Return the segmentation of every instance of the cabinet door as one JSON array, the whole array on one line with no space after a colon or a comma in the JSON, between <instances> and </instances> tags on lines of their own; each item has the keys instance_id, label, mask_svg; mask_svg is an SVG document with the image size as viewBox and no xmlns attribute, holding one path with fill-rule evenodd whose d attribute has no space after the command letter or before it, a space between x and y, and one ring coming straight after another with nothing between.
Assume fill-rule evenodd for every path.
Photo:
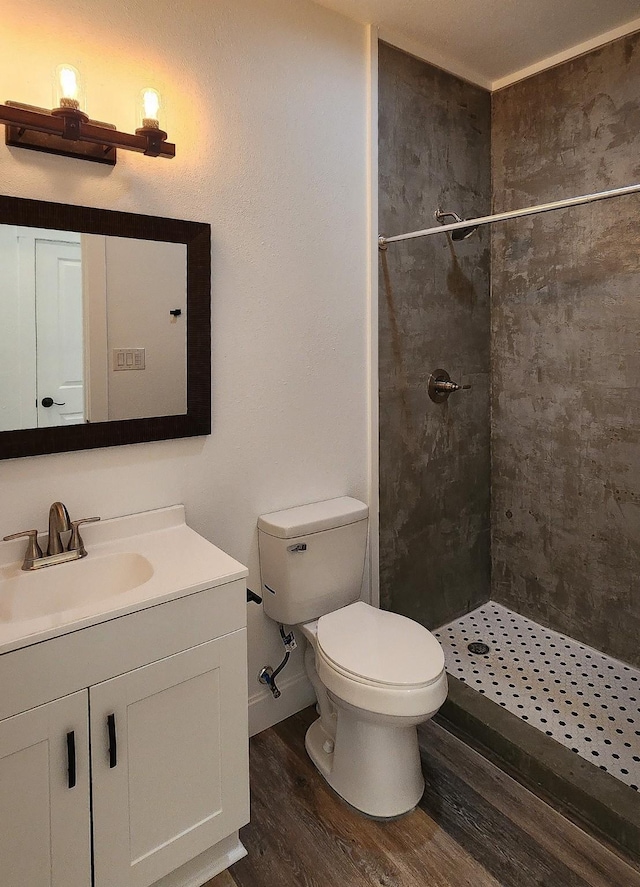
<instances>
[{"instance_id":1,"label":"cabinet door","mask_svg":"<svg viewBox=\"0 0 640 887\"><path fill-rule=\"evenodd\" d=\"M248 748L246 658L246 630L241 630L90 688L90 722L92 756L95 887L146 887L222 840L248 821Z\"/></svg>"},{"instance_id":2,"label":"cabinet door","mask_svg":"<svg viewBox=\"0 0 640 887\"><path fill-rule=\"evenodd\" d=\"M0 722L0 881L3 887L87 887L91 884L91 859L87 698L87 691L81 691Z\"/></svg>"}]
</instances>

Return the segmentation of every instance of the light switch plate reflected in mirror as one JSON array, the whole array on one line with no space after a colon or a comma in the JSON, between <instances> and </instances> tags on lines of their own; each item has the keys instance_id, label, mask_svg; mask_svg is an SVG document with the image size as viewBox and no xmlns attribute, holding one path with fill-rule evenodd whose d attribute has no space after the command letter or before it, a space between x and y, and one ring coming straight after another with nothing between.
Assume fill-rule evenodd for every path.
<instances>
[{"instance_id":1,"label":"light switch plate reflected in mirror","mask_svg":"<svg viewBox=\"0 0 640 887\"><path fill-rule=\"evenodd\" d=\"M124 349L120 348L118 349L113 349L113 370L118 371L141 370L145 369L145 348L134 348Z\"/></svg>"}]
</instances>

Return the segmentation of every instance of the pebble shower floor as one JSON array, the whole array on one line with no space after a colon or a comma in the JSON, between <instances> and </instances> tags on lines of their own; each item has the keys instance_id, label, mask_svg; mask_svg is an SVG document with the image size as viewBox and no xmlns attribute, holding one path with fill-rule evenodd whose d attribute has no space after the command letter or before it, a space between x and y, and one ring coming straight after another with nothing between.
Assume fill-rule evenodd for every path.
<instances>
[{"instance_id":1,"label":"pebble shower floor","mask_svg":"<svg viewBox=\"0 0 640 887\"><path fill-rule=\"evenodd\" d=\"M434 632L444 650L447 671L492 700L636 790L640 787L640 671L587 646L544 627L496 603L490 602ZM470 642L485 642L490 648L486 655L472 654L467 647Z\"/></svg>"}]
</instances>

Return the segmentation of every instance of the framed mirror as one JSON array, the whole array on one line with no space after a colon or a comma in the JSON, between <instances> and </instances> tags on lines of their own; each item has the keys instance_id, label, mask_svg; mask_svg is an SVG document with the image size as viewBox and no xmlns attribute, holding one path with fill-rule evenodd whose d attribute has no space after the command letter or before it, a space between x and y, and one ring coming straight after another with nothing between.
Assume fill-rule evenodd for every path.
<instances>
[{"instance_id":1,"label":"framed mirror","mask_svg":"<svg viewBox=\"0 0 640 887\"><path fill-rule=\"evenodd\" d=\"M209 434L211 429L210 330L211 226L201 223L0 196L0 459Z\"/></svg>"}]
</instances>

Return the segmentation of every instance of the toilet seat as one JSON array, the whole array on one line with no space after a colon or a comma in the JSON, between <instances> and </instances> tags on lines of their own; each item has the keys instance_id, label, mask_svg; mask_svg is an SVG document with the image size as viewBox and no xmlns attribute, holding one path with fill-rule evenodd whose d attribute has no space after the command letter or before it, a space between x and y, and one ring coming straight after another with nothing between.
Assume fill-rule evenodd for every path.
<instances>
[{"instance_id":1,"label":"toilet seat","mask_svg":"<svg viewBox=\"0 0 640 887\"><path fill-rule=\"evenodd\" d=\"M316 668L321 681L330 693L358 708L369 712L402 717L429 716L441 706L447 694L447 682L442 648L430 632L406 617L376 609L363 602L358 602L319 618L315 635Z\"/></svg>"},{"instance_id":2,"label":"toilet seat","mask_svg":"<svg viewBox=\"0 0 640 887\"><path fill-rule=\"evenodd\" d=\"M426 628L402 615L378 609L360 601L321 617L318 621L317 644L325 660L341 674L355 681L367 684L407 689L427 686L439 678L444 668L444 653L438 641Z\"/></svg>"},{"instance_id":3,"label":"toilet seat","mask_svg":"<svg viewBox=\"0 0 640 887\"><path fill-rule=\"evenodd\" d=\"M327 657L322 650L316 652L324 659L326 667L331 668L345 679L364 686L384 689L401 692L418 690L422 688L431 686L438 681L441 676L444 669L439 672L432 680L421 684L405 684L405 685L385 683L369 679L360 675L356 675L342 668Z\"/></svg>"}]
</instances>

